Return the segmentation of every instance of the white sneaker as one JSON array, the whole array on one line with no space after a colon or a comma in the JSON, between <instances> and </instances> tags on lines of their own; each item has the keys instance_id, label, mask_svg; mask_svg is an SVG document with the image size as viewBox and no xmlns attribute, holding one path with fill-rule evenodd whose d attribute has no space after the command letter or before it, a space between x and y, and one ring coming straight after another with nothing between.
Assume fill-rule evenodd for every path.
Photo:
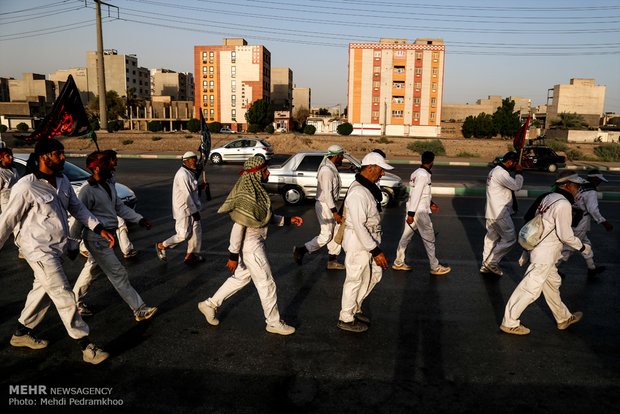
<instances>
[{"instance_id":1,"label":"white sneaker","mask_svg":"<svg viewBox=\"0 0 620 414\"><path fill-rule=\"evenodd\" d=\"M206 319L209 324L215 326L219 325L219 321L215 316L217 310L218 309L211 306L205 301L203 302L199 302L198 304L198 308L200 312L204 315Z\"/></svg>"},{"instance_id":2,"label":"white sneaker","mask_svg":"<svg viewBox=\"0 0 620 414\"><path fill-rule=\"evenodd\" d=\"M435 275L443 275L449 273L451 270L451 268L446 266L440 265L439 264L436 268L431 270L430 273L430 274Z\"/></svg>"},{"instance_id":3,"label":"white sneaker","mask_svg":"<svg viewBox=\"0 0 620 414\"><path fill-rule=\"evenodd\" d=\"M270 324L266 326L266 331L272 333L282 335L289 335L294 333L295 332L295 328L288 325L283 321L281 320L273 324Z\"/></svg>"},{"instance_id":4,"label":"white sneaker","mask_svg":"<svg viewBox=\"0 0 620 414\"><path fill-rule=\"evenodd\" d=\"M481 269L482 274L483 273L492 273L498 276L502 276L503 272L501 268L496 264L492 263L483 263L483 265ZM482 271L483 267L486 271Z\"/></svg>"},{"instance_id":5,"label":"white sneaker","mask_svg":"<svg viewBox=\"0 0 620 414\"><path fill-rule=\"evenodd\" d=\"M392 265L392 269L394 270L401 271L408 271L412 270L412 267L403 262L402 264L397 264L396 262Z\"/></svg>"},{"instance_id":6,"label":"white sneaker","mask_svg":"<svg viewBox=\"0 0 620 414\"><path fill-rule=\"evenodd\" d=\"M99 364L105 360L109 357L109 353L106 352L99 348L95 344L91 343L83 351L83 360L88 363L95 364Z\"/></svg>"}]
</instances>

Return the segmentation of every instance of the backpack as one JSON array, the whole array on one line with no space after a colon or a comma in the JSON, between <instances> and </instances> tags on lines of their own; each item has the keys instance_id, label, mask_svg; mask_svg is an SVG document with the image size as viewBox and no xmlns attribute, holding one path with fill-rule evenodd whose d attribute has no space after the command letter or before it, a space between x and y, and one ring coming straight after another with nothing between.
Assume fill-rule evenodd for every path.
<instances>
[{"instance_id":1,"label":"backpack","mask_svg":"<svg viewBox=\"0 0 620 414\"><path fill-rule=\"evenodd\" d=\"M543 215L551 206L560 200L558 199L552 203L524 225L520 230L518 236L518 243L526 250L531 251L547 237L556 227L552 228L543 238L542 236L544 228L543 221Z\"/></svg>"}]
</instances>

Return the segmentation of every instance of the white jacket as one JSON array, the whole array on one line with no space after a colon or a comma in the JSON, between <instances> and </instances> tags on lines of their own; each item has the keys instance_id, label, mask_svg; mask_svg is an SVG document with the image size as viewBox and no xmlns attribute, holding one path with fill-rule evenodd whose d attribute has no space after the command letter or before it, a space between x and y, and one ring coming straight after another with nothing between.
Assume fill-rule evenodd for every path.
<instances>
[{"instance_id":1,"label":"white jacket","mask_svg":"<svg viewBox=\"0 0 620 414\"><path fill-rule=\"evenodd\" d=\"M600 214L597 191L593 188L586 189L580 188L579 192L575 199L574 207L575 207L583 211L583 216L577 225L576 229L589 231L590 227L590 217L592 217L597 224L599 224L607 220Z\"/></svg>"},{"instance_id":2,"label":"white jacket","mask_svg":"<svg viewBox=\"0 0 620 414\"><path fill-rule=\"evenodd\" d=\"M16 225L20 224L20 229L16 237L16 243L25 257L30 261L39 261L48 256L59 257L65 252L69 233L69 228L67 216L67 211L78 221L92 230L100 223L76 196L67 177L63 175L56 178L57 188L53 187L47 180L38 178L33 174L29 174L20 179L12 189L11 196L6 210L0 217L0 247L2 247Z\"/></svg>"},{"instance_id":3,"label":"white jacket","mask_svg":"<svg viewBox=\"0 0 620 414\"><path fill-rule=\"evenodd\" d=\"M315 199L326 206L330 210L337 207L335 203L339 197L338 191L339 183L339 178L328 166L324 166L319 169L317 176L317 185L318 183Z\"/></svg>"},{"instance_id":4,"label":"white jacket","mask_svg":"<svg viewBox=\"0 0 620 414\"><path fill-rule=\"evenodd\" d=\"M10 196L11 189L17 182L19 178L18 172L14 167L6 168L0 167L0 208L3 212L8 201Z\"/></svg>"},{"instance_id":5,"label":"white jacket","mask_svg":"<svg viewBox=\"0 0 620 414\"><path fill-rule=\"evenodd\" d=\"M432 213L430 208L431 202L431 174L425 167L420 167L411 174L409 182L409 197L406 204L407 212L425 212L430 214Z\"/></svg>"},{"instance_id":6,"label":"white jacket","mask_svg":"<svg viewBox=\"0 0 620 414\"><path fill-rule=\"evenodd\" d=\"M346 215L345 220L345 227L342 245L346 252L350 252L362 250L370 251L380 246L381 240L380 214L377 208L377 202L371 192L363 186L355 182L350 188L346 197L345 202Z\"/></svg>"},{"instance_id":7,"label":"white jacket","mask_svg":"<svg viewBox=\"0 0 620 414\"><path fill-rule=\"evenodd\" d=\"M268 224L260 228L254 228L246 227L238 223L234 223L231 233L230 238L229 253L237 254L242 251L245 253L251 253L258 249L264 249L264 246L268 231ZM269 223L279 226L284 226L284 218L285 217L273 214Z\"/></svg>"},{"instance_id":8,"label":"white jacket","mask_svg":"<svg viewBox=\"0 0 620 414\"><path fill-rule=\"evenodd\" d=\"M499 165L490 171L487 178L485 219L498 219L502 217L509 217L512 212L512 191L517 191L521 189L523 184L523 175L517 174L514 179L506 169Z\"/></svg>"},{"instance_id":9,"label":"white jacket","mask_svg":"<svg viewBox=\"0 0 620 414\"><path fill-rule=\"evenodd\" d=\"M173 183L172 205L173 211L173 217L175 220L182 219L200 211L201 207L201 203L198 196L198 183L193 174L190 170L182 166L175 175Z\"/></svg>"},{"instance_id":10,"label":"white jacket","mask_svg":"<svg viewBox=\"0 0 620 414\"><path fill-rule=\"evenodd\" d=\"M575 236L571 227L572 215L572 210L571 203L562 194L556 193L551 193L542 200L536 214L543 214L543 230L542 237L545 237L530 253L531 262L537 264L552 264L556 263L560 257L563 243L577 250L581 249L583 245L581 241Z\"/></svg>"}]
</instances>

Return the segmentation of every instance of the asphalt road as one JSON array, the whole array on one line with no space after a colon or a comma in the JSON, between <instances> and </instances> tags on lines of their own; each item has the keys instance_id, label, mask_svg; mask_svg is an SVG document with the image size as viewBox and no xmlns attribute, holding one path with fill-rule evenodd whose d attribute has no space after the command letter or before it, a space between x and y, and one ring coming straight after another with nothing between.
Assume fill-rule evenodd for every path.
<instances>
[{"instance_id":1,"label":"asphalt road","mask_svg":"<svg viewBox=\"0 0 620 414\"><path fill-rule=\"evenodd\" d=\"M159 306L160 312L149 321L136 324L130 311L103 276L93 284L87 301L97 314L88 320L92 338L113 355L98 367L84 364L75 342L69 339L53 307L39 327L38 334L51 341L48 348L37 351L10 347L9 340L33 279L27 263L17 259L17 250L10 240L0 252L1 276L0 362L5 400L31 398L38 406L9 406L11 412L125 412L180 413L278 412L371 413L426 412L531 412L535 413L614 412L620 402L620 289L618 248L620 244L620 202L601 201L601 211L617 227L611 234L594 224L591 236L597 262L608 270L595 280L587 280L584 260L575 256L561 270L567 274L560 291L570 311L584 311L584 320L565 331L559 331L542 297L527 309L521 319L533 332L527 337L509 336L498 331L506 301L524 274L516 262L519 252L515 247L502 264L506 274L499 279L478 274L484 229L484 197L433 197L441 211L433 217L437 238L437 256L454 270L444 277L432 277L420 239L415 235L408 251L408 262L414 266L413 272L385 271L382 279L364 305L373 323L364 335L340 331L336 326L345 271L325 271L326 253L322 251L306 258L303 268L295 266L290 250L313 237L319 231L312 203L288 208L275 196L273 206L277 213L302 216L304 223L301 228L271 228L266 247L278 289L278 304L283 319L297 328L295 335L282 337L265 333L261 305L252 284L225 302L219 312L220 326L210 327L196 308L197 302L211 296L225 280L230 218L216 213L235 180L239 165L208 167L213 198L202 211L204 264L190 268L183 264L184 247L170 251L168 264L157 261L153 245L174 233L170 207L171 182L179 160L121 160L116 179L134 189L139 199L137 209L155 224L151 232L132 225L129 232L140 255L127 263L132 283L148 304ZM44 385L49 388L111 388L109 397L123 405L86 407L74 405L42 406L41 395L14 395L14 385ZM392 262L404 219L404 208L394 206L383 213L383 249ZM433 179L438 185L444 175L477 180L474 167L436 167ZM75 281L85 259L80 257L64 266L70 281ZM413 167L399 166L396 173L407 178ZM101 396L78 396L92 402ZM552 180L545 173L539 180ZM520 200L524 207L532 200Z\"/></svg>"}]
</instances>

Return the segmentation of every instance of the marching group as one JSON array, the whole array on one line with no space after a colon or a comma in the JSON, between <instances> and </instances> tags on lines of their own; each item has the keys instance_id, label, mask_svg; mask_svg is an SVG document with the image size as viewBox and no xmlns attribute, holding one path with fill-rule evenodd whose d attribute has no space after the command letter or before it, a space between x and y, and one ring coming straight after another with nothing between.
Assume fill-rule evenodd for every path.
<instances>
[{"instance_id":1,"label":"marching group","mask_svg":"<svg viewBox=\"0 0 620 414\"><path fill-rule=\"evenodd\" d=\"M136 222L150 231L151 223L120 200L116 192L114 175L117 159L115 151L96 151L86 158L86 167L92 174L76 195L62 170L65 162L64 147L55 138L38 141L28 161L26 175L20 179L14 167L11 149L0 148L0 248L12 233L20 252L33 270L34 281L10 342L15 347L46 348L48 342L35 336L32 331L41 321L53 302L70 337L78 342L85 362L98 364L110 356L89 339L89 328L82 318L93 314L83 299L99 268L131 309L137 322L151 318L158 309L147 305L130 283L128 272L113 251L116 233L125 257L133 257L137 253L127 238L125 221ZM332 144L318 169L318 184L315 207L320 229L317 237L293 249L293 260L301 267L304 256L327 246L329 257L326 269L345 270L338 328L352 332L362 332L368 329L371 320L362 310L363 303L380 279L389 262L381 249L381 191L377 183L387 170L394 168L386 162L383 151L375 150L362 159L362 166L339 208L338 204L342 185L338 168L343 160L344 148ZM581 312L571 313L560 299L561 274L556 268L578 249L585 258L591 277L605 269L594 264L592 249L587 236L592 218L610 231L614 227L599 213L596 188L605 179L599 170L589 171L587 181L569 171L560 174L554 190L539 197L526 214L526 221L540 215L543 236L535 247L521 255L520 264L530 263L521 282L508 301L500 330L521 336L530 332L518 320L525 308L543 294L557 322L558 329L565 329L582 318ZM268 166L261 156L253 156L245 162L239 178L218 213L228 213L232 221L227 267L232 274L211 297L197 304L209 325L218 325L217 311L223 302L251 282L255 284L263 309L267 332L290 336L296 329L282 321L278 310L276 288L265 249L268 225L302 225L301 217L284 217L272 213L271 200L262 184L269 178ZM500 261L518 241L512 216L516 211L515 191L522 189L523 181L517 153L511 152L504 156L502 163L490 171L487 181L486 230L481 273L502 276ZM200 254L202 237L199 190L205 189L206 183L198 183L198 157L191 150L183 155L182 164L174 177L172 203L176 234L155 245L157 258L167 262L166 250L187 240L186 264L195 264L205 261ZM440 264L435 254L435 233L430 215L439 211L431 196L431 182L434 153L424 152L420 167L411 174L404 226L392 268L396 271L409 271L413 268L405 263L406 251L416 229L422 239L428 258L431 275L445 275L451 271L450 267ZM62 267L62 256L75 257L80 250L88 258L72 289ZM344 265L336 260L342 248L345 252Z\"/></svg>"}]
</instances>

